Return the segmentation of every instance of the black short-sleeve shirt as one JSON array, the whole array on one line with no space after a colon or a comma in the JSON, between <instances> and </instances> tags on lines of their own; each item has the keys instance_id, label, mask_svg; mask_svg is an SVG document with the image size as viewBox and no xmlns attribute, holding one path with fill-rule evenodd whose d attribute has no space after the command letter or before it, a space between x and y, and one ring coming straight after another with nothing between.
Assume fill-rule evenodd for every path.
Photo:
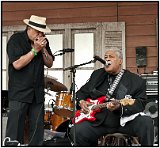
<instances>
[{"instance_id":1,"label":"black short-sleeve shirt","mask_svg":"<svg viewBox=\"0 0 160 148\"><path fill-rule=\"evenodd\" d=\"M9 78L8 91L8 96L9 100L18 100L16 101L31 103L35 95L36 100L34 100L38 103L45 101L44 100L44 64L43 59L42 52L40 52L34 57L30 63L21 69L17 70L14 68L12 63L18 59L22 56L28 53L32 49L31 44L31 42L28 37L26 29L25 31L19 32L12 35L9 40L7 44L7 52L9 59L8 72ZM49 46L49 41L46 46L46 48L49 54L53 57L51 50Z\"/></svg>"}]
</instances>

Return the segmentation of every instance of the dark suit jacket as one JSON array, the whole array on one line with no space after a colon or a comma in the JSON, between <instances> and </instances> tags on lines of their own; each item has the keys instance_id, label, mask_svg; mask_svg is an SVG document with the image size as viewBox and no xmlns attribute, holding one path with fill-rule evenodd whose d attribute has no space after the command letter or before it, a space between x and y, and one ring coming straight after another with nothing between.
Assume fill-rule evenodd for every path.
<instances>
[{"instance_id":1,"label":"dark suit jacket","mask_svg":"<svg viewBox=\"0 0 160 148\"><path fill-rule=\"evenodd\" d=\"M135 74L130 72L127 70L126 69L122 77L113 94L113 97L117 99L122 99L126 96L124 95L131 95L133 99L136 99L135 103L131 106L128 105L123 107L123 115L121 116L128 116L135 113L143 111L145 107L146 101L146 82L142 78ZM78 90L76 94L78 104L80 100L85 100L88 98L90 98L94 100L99 97L106 94L104 94L97 90L97 87L102 84L102 83L108 74L104 69L105 68L100 68L102 69L95 70L92 74L88 82ZM98 126L100 123L99 121L101 120L101 124L105 119L105 118L109 119L110 122L111 120L111 126L115 126L119 124L119 118L122 112L122 110L121 109L113 112L108 111L104 111L107 109L103 109L102 108L101 113L96 114L97 118ZM117 121L118 123L117 124L113 125L114 119L116 123ZM108 86L109 88L109 83Z\"/></svg>"}]
</instances>

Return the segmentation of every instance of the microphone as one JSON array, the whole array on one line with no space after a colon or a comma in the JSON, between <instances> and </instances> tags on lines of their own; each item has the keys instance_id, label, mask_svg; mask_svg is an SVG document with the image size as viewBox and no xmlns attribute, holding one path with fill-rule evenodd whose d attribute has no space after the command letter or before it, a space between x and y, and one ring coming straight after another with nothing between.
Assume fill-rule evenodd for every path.
<instances>
[{"instance_id":1,"label":"microphone","mask_svg":"<svg viewBox=\"0 0 160 148\"><path fill-rule=\"evenodd\" d=\"M69 48L65 48L67 49L59 50L59 52L64 52L62 53L69 52L74 52L74 49Z\"/></svg>"},{"instance_id":2,"label":"microphone","mask_svg":"<svg viewBox=\"0 0 160 148\"><path fill-rule=\"evenodd\" d=\"M111 62L110 61L108 62L104 60L98 56L94 56L94 59L97 60L106 66L111 65Z\"/></svg>"}]
</instances>

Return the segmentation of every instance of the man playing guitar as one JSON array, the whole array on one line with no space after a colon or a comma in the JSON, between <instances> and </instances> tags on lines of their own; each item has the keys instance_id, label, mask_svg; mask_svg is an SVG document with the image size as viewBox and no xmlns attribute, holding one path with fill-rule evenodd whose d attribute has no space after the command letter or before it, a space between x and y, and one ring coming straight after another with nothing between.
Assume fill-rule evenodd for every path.
<instances>
[{"instance_id":1,"label":"man playing guitar","mask_svg":"<svg viewBox=\"0 0 160 148\"><path fill-rule=\"evenodd\" d=\"M76 94L77 104L77 110L75 116L72 120L74 124L70 131L70 135L72 139L75 146L98 146L98 138L103 135L118 132L127 134L138 137L140 142L141 146L153 146L154 137L154 133L152 119L147 116L143 116L139 115L132 120L128 122L123 126L120 125L120 121L121 117L127 117L137 113L143 112L144 109L147 102L146 91L146 85L145 80L133 73L127 70L122 70L122 60L123 62L122 50L114 47L112 47L106 51L104 58L105 62L110 62L110 64L106 64L104 67L94 71L91 76L88 82L78 90ZM124 100L129 94L132 98L126 98L129 100Z\"/></svg>"}]
</instances>

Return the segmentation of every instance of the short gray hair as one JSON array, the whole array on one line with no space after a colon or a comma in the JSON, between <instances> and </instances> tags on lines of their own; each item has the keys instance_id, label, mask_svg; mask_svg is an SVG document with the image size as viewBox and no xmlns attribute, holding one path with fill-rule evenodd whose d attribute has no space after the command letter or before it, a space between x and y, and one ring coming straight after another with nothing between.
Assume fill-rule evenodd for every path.
<instances>
[{"instance_id":1,"label":"short gray hair","mask_svg":"<svg viewBox=\"0 0 160 148\"><path fill-rule=\"evenodd\" d=\"M106 49L106 53L108 51L114 51L119 58L122 59L123 59L123 56L122 49L117 47L109 47Z\"/></svg>"}]
</instances>

